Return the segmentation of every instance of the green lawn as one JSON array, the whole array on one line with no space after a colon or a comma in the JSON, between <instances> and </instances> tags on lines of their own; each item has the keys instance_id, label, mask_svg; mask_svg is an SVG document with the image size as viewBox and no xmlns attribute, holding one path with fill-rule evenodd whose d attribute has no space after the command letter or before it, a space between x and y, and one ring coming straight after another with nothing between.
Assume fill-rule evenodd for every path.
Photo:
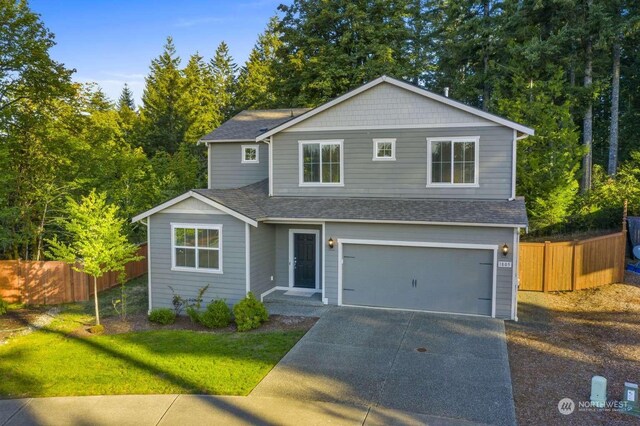
<instances>
[{"instance_id":1,"label":"green lawn","mask_svg":"<svg viewBox=\"0 0 640 426\"><path fill-rule=\"evenodd\" d=\"M25 336L16 337L0 347L0 398L37 397L75 395L172 393L197 393L235 395L247 395L303 335L304 331L240 333L212 333L178 330L167 330L86 337L77 337L70 333L80 326L91 322L90 304L68 305L50 326ZM103 293L101 300L108 299ZM142 287L139 282L132 285Z\"/></svg>"}]
</instances>

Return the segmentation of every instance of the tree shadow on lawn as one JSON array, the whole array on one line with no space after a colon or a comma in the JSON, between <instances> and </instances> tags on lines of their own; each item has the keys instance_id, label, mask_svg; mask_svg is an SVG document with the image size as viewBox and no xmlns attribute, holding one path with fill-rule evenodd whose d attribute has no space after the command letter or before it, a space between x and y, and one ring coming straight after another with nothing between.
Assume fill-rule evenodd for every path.
<instances>
[{"instance_id":1,"label":"tree shadow on lawn","mask_svg":"<svg viewBox=\"0 0 640 426\"><path fill-rule=\"evenodd\" d=\"M47 327L36 332L71 340L95 352L122 362L128 367L141 370L189 393L196 393L202 390L202 384L178 374L131 355L118 350L116 345L109 344L112 339L108 339L104 344L95 338L84 338L75 336L66 332ZM216 355L242 357L248 361L266 362L257 355L260 351L254 350L248 350L251 346L251 342L247 342L247 350L245 355L225 350L224 346L181 347L176 345L174 350L168 349L156 352L150 338L149 340L136 341L136 336L126 336L126 341L130 343L136 343L159 356L165 356L170 354L191 353L195 350L196 355ZM258 416L221 399L205 398L203 400L220 410L230 413L239 419L254 424L269 424L266 420ZM47 385L33 375L24 374L9 370L6 362L0 362L0 375L3 379L4 385L8 385L10 378L12 383L17 384L21 387L26 388L37 386L41 388ZM0 361L5 359L14 361L24 359L26 363L29 357L25 348L13 348L0 357ZM23 397L26 395L12 395L5 390L2 393L11 397ZM69 369L78 368L78 366L68 365ZM38 365L33 365L33 369L38 369ZM182 343L179 338L176 343ZM254 337L260 337L254 333ZM152 334L148 332L142 334ZM0 390L4 386L0 385Z\"/></svg>"}]
</instances>

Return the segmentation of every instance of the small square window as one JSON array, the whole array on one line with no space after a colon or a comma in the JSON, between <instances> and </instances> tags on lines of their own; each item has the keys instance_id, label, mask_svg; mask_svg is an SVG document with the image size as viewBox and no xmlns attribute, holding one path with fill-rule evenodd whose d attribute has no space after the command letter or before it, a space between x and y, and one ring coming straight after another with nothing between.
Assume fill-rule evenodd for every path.
<instances>
[{"instance_id":1,"label":"small square window","mask_svg":"<svg viewBox=\"0 0 640 426\"><path fill-rule=\"evenodd\" d=\"M259 163L259 149L258 145L242 145L242 154L241 163Z\"/></svg>"},{"instance_id":2,"label":"small square window","mask_svg":"<svg viewBox=\"0 0 640 426\"><path fill-rule=\"evenodd\" d=\"M373 160L376 161L384 160L391 161L395 160L395 147L396 139L373 139Z\"/></svg>"}]
</instances>

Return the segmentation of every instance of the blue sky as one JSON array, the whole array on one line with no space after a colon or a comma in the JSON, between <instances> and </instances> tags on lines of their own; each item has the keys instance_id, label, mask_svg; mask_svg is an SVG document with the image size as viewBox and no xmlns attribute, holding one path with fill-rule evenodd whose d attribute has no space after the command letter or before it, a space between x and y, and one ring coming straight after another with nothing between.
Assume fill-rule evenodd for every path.
<instances>
[{"instance_id":1,"label":"blue sky","mask_svg":"<svg viewBox=\"0 0 640 426\"><path fill-rule=\"evenodd\" d=\"M226 41L236 62L241 64L245 61L259 34L264 30L269 18L275 14L280 3L289 3L285 0L241 0L235 1L203 0L30 0L30 6L33 11L40 14L44 23L55 35L57 44L50 53L54 59L77 71L74 76L75 81L93 81L98 83L109 97L116 100L125 82L131 86L138 104L144 85L144 78L148 71L151 60L160 54L167 36L173 36L177 50L185 65L189 55L197 51L207 59L212 57L217 46L222 40Z\"/></svg>"}]
</instances>

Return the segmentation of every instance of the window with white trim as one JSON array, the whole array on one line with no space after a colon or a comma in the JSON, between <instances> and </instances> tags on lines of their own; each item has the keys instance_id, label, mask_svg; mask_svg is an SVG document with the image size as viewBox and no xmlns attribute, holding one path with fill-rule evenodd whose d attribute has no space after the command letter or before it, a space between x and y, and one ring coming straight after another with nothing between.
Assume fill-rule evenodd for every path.
<instances>
[{"instance_id":1,"label":"window with white trim","mask_svg":"<svg viewBox=\"0 0 640 426\"><path fill-rule=\"evenodd\" d=\"M427 186L477 186L478 182L478 151L479 137L457 137L455 138L428 138L428 177Z\"/></svg>"},{"instance_id":2,"label":"window with white trim","mask_svg":"<svg viewBox=\"0 0 640 426\"><path fill-rule=\"evenodd\" d=\"M259 163L259 149L258 145L242 145L242 163Z\"/></svg>"},{"instance_id":3,"label":"window with white trim","mask_svg":"<svg viewBox=\"0 0 640 426\"><path fill-rule=\"evenodd\" d=\"M172 240L172 270L198 271L217 273L222 273L222 225L201 225L179 224L171 224Z\"/></svg>"},{"instance_id":4,"label":"window with white trim","mask_svg":"<svg viewBox=\"0 0 640 426\"><path fill-rule=\"evenodd\" d=\"M385 138L381 139L373 139L373 161L384 160L391 161L395 160L395 149L396 139L392 138Z\"/></svg>"},{"instance_id":5,"label":"window with white trim","mask_svg":"<svg viewBox=\"0 0 640 426\"><path fill-rule=\"evenodd\" d=\"M300 171L299 182L300 186L329 185L342 185L343 169L343 152L342 140L331 140L329 141L300 141L299 151L300 151L299 167Z\"/></svg>"}]
</instances>

